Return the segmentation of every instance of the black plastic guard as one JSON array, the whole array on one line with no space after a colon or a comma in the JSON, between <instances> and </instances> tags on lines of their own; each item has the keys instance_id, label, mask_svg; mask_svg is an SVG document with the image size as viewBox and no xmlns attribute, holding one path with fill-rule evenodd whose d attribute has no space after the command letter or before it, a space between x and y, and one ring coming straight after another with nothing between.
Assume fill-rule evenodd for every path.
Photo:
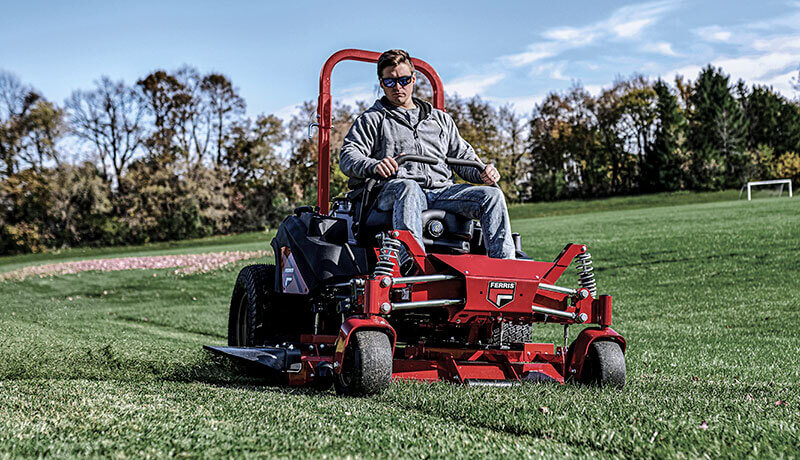
<instances>
[{"instance_id":1,"label":"black plastic guard","mask_svg":"<svg viewBox=\"0 0 800 460\"><path fill-rule=\"evenodd\" d=\"M346 220L302 211L299 216L291 215L284 220L271 244L275 254L278 271L275 281L275 292L284 292L281 280L281 255L284 247L289 248L302 278L309 291L313 291L321 284L339 280L344 280L367 273L367 254L365 249L351 246L349 252L345 247L348 236Z\"/></svg>"},{"instance_id":2,"label":"black plastic guard","mask_svg":"<svg viewBox=\"0 0 800 460\"><path fill-rule=\"evenodd\" d=\"M264 367L275 372L294 371L300 370L301 364L301 352L298 350L291 350L283 348L251 347L220 347L204 345L203 348L217 354L221 355L246 363Z\"/></svg>"}]
</instances>

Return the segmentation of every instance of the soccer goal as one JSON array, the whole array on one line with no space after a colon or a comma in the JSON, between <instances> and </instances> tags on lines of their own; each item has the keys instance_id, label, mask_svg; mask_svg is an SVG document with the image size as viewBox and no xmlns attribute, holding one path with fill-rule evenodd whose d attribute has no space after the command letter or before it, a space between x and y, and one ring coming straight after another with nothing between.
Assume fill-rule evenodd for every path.
<instances>
[{"instance_id":1,"label":"soccer goal","mask_svg":"<svg viewBox=\"0 0 800 460\"><path fill-rule=\"evenodd\" d=\"M752 199L751 189L753 186L776 185L780 185L778 192L778 197L782 196L782 193L785 185L788 184L788 189L789 197L792 198L792 183L790 179L778 179L776 180L758 181L748 182L746 185L747 193L747 197L748 201ZM741 191L740 196L741 198Z\"/></svg>"}]
</instances>

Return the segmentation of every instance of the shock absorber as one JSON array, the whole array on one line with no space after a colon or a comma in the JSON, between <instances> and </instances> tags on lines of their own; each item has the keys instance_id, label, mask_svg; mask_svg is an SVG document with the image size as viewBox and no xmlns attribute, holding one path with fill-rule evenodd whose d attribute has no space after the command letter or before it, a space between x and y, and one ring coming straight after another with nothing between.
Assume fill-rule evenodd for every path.
<instances>
[{"instance_id":1,"label":"shock absorber","mask_svg":"<svg viewBox=\"0 0 800 460\"><path fill-rule=\"evenodd\" d=\"M402 245L398 239L391 236L390 232L380 235L381 245L379 252L378 260L375 267L373 275L374 277L385 276L392 276L394 267L398 259L398 254L402 246Z\"/></svg>"},{"instance_id":2,"label":"shock absorber","mask_svg":"<svg viewBox=\"0 0 800 460\"><path fill-rule=\"evenodd\" d=\"M577 268L579 280L578 279L578 284L589 291L593 298L597 298L597 293L595 277L593 271L591 254L588 252L584 252L584 253L577 255Z\"/></svg>"}]
</instances>

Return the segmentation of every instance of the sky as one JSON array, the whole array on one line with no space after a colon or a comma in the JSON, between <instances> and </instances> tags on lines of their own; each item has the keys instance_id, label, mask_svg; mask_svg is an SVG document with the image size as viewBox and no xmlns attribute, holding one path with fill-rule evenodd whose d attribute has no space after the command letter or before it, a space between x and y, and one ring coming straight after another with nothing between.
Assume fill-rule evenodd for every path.
<instances>
[{"instance_id":1,"label":"sky","mask_svg":"<svg viewBox=\"0 0 800 460\"><path fill-rule=\"evenodd\" d=\"M672 81L677 73L693 81L701 68L710 63L746 83L770 85L790 99L800 96L791 86L800 68L800 1L691 1L669 0L648 2L596 1L474 1L386 2L305 0L301 2L245 1L28 1L0 0L0 69L11 72L51 100L62 104L73 90L88 90L102 75L131 84L156 69L174 70L187 63L203 73L218 72L228 76L246 101L248 115L275 114L287 119L303 101L316 100L320 69L327 58L339 49L356 48L377 51L400 47L431 64L441 76L447 92L466 97L478 96L496 105L510 104L524 116L549 92L566 90L578 82L595 95L618 79L637 74ZM349 103L374 100L378 90L374 65L344 61L333 72L333 99Z\"/></svg>"}]
</instances>

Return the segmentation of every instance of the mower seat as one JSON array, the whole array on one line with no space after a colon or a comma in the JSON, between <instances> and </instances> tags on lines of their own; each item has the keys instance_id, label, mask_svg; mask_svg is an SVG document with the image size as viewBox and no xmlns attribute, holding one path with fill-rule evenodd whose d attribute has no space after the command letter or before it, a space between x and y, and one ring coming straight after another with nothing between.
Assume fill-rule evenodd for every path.
<instances>
[{"instance_id":1,"label":"mower seat","mask_svg":"<svg viewBox=\"0 0 800 460\"><path fill-rule=\"evenodd\" d=\"M465 254L471 252L471 241L476 242L482 247L482 240L479 224L472 219L439 209L429 209L422 212L423 241L426 249L431 252ZM378 209L373 207L368 214L361 231L367 236L372 236L392 228L392 212Z\"/></svg>"}]
</instances>

